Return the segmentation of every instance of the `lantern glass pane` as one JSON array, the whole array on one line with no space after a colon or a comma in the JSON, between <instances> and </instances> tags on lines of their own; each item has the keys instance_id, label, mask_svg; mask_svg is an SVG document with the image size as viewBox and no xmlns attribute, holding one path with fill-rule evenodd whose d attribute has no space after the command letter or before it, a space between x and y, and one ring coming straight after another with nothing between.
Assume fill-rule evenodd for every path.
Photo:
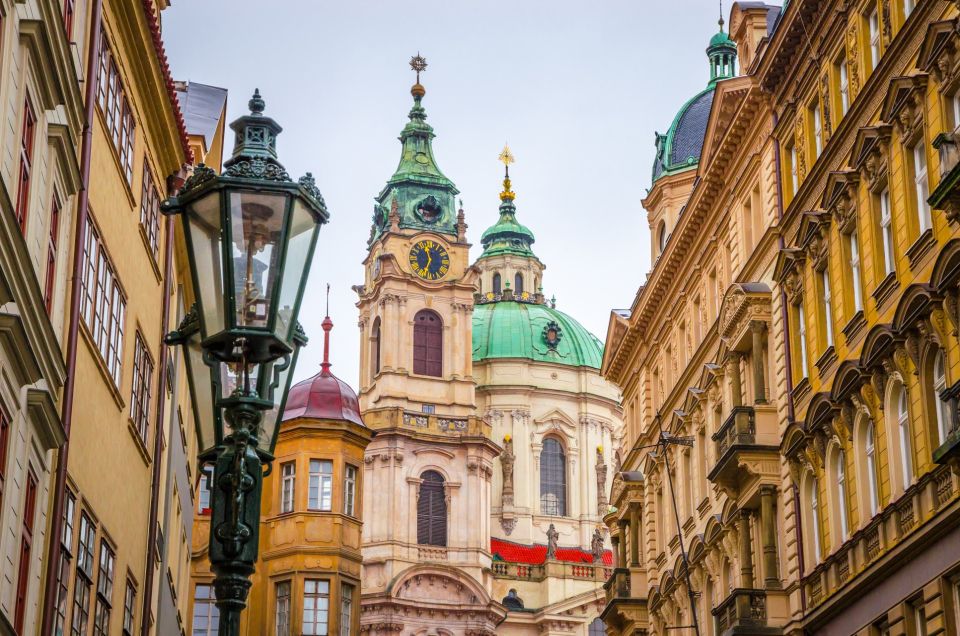
<instances>
[{"instance_id":1,"label":"lantern glass pane","mask_svg":"<svg viewBox=\"0 0 960 636\"><path fill-rule=\"evenodd\" d=\"M276 335L289 344L297 318L296 313L300 292L303 287L308 274L306 270L317 225L313 215L300 199L295 199L289 233L289 238L278 300Z\"/></svg>"},{"instance_id":2,"label":"lantern glass pane","mask_svg":"<svg viewBox=\"0 0 960 636\"><path fill-rule=\"evenodd\" d=\"M236 322L237 327L256 328L268 328L272 309L270 303L280 271L281 250L279 244L282 238L287 196L283 194L236 191L230 193L230 204Z\"/></svg>"},{"instance_id":3,"label":"lantern glass pane","mask_svg":"<svg viewBox=\"0 0 960 636\"><path fill-rule=\"evenodd\" d=\"M272 408L264 412L258 437L258 448L272 454L277 429L285 403L296 362L299 347L295 347L289 358L284 357L264 365L264 375L262 379L260 393L261 397L271 400L273 404Z\"/></svg>"},{"instance_id":4,"label":"lantern glass pane","mask_svg":"<svg viewBox=\"0 0 960 636\"><path fill-rule=\"evenodd\" d=\"M214 191L192 203L187 210L191 245L197 284L197 294L201 312L201 326L204 337L210 337L223 331L226 317L222 243L222 219L220 207L220 192Z\"/></svg>"},{"instance_id":5,"label":"lantern glass pane","mask_svg":"<svg viewBox=\"0 0 960 636\"><path fill-rule=\"evenodd\" d=\"M217 426L217 416L212 381L211 368L204 363L199 333L196 333L187 340L185 360L189 377L189 383L193 412L200 449L204 451L216 445L219 441Z\"/></svg>"}]
</instances>

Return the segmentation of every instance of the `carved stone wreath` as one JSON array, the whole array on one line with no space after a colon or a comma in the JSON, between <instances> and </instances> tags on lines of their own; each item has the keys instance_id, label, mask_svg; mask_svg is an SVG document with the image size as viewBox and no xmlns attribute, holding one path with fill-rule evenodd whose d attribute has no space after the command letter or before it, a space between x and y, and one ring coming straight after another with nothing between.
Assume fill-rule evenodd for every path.
<instances>
[{"instance_id":1,"label":"carved stone wreath","mask_svg":"<svg viewBox=\"0 0 960 636\"><path fill-rule=\"evenodd\" d=\"M561 328L558 323L554 321L550 321L545 326L542 333L544 341L549 348L555 350L563 336Z\"/></svg>"}]
</instances>

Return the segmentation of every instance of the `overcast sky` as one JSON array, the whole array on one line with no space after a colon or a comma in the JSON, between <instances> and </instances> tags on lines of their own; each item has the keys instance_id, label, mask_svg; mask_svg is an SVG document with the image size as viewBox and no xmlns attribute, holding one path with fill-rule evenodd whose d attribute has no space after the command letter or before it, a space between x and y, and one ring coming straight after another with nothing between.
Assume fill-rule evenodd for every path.
<instances>
[{"instance_id":1,"label":"overcast sky","mask_svg":"<svg viewBox=\"0 0 960 636\"><path fill-rule=\"evenodd\" d=\"M518 219L536 233L535 252L546 265L545 295L556 295L558 305L603 340L611 308L628 307L650 267L648 227L641 201L650 185L655 131L665 132L679 107L709 81L705 47L717 28L717 0L602 0L590 2L523 0L330 1L326 0L176 0L163 15L163 33L175 78L227 87L229 121L244 113L251 91L259 86L269 114L285 128L278 141L279 157L294 178L312 170L331 212L331 222L322 228L301 318L311 342L301 355L296 376L309 377L320 369L325 284L331 283L330 313L335 324L331 355L335 373L356 388L359 367L356 297L350 286L360 283L374 198L398 165L400 146L397 139L411 105L409 58L419 51L430 64L421 80L427 90L424 105L437 135L433 147L440 167L462 193L474 259L480 252L479 235L497 219L503 167L496 158L507 140L517 160L511 169Z\"/></svg>"}]
</instances>

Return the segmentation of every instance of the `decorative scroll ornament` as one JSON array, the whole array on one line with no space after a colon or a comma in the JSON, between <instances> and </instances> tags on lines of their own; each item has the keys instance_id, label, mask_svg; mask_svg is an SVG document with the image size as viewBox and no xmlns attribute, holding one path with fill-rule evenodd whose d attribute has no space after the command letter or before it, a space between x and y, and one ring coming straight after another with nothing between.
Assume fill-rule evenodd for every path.
<instances>
[{"instance_id":1,"label":"decorative scroll ornament","mask_svg":"<svg viewBox=\"0 0 960 636\"><path fill-rule=\"evenodd\" d=\"M316 184L316 181L311 172L308 172L298 180L298 184L304 189L308 196L312 198L321 207L325 208L325 201Z\"/></svg>"},{"instance_id":2,"label":"decorative scroll ornament","mask_svg":"<svg viewBox=\"0 0 960 636\"><path fill-rule=\"evenodd\" d=\"M180 196L192 191L198 189L205 184L216 179L217 173L211 168L202 163L196 166L191 174L184 183L177 195Z\"/></svg>"},{"instance_id":3,"label":"decorative scroll ornament","mask_svg":"<svg viewBox=\"0 0 960 636\"><path fill-rule=\"evenodd\" d=\"M259 157L255 157L250 159L244 159L236 162L229 166L224 173L225 176L240 178L257 179L284 182L290 182L291 178L284 167L276 163L267 161Z\"/></svg>"}]
</instances>

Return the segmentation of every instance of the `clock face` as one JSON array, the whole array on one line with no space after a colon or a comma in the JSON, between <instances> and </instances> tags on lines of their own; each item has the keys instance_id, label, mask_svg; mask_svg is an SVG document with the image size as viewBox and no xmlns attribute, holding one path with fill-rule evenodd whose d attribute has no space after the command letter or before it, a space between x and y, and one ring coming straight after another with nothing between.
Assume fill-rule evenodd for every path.
<instances>
[{"instance_id":1,"label":"clock face","mask_svg":"<svg viewBox=\"0 0 960 636\"><path fill-rule=\"evenodd\" d=\"M442 278L448 273L450 262L449 255L443 245L432 240L426 239L417 242L410 251L409 260L412 270L416 275L425 280L438 280Z\"/></svg>"}]
</instances>

